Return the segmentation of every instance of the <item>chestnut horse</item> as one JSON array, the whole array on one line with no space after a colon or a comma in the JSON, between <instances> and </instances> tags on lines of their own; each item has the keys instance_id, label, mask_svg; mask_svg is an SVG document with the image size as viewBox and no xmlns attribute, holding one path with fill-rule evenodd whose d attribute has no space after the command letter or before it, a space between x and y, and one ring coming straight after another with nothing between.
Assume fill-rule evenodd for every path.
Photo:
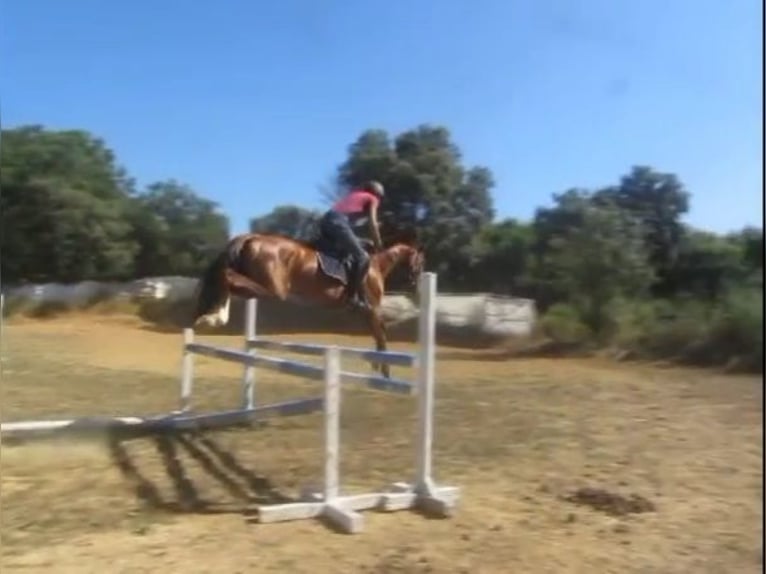
<instances>
[{"instance_id":1,"label":"chestnut horse","mask_svg":"<svg viewBox=\"0 0 766 574\"><path fill-rule=\"evenodd\" d=\"M197 289L197 304L192 324L225 325L228 321L231 295L246 298L269 298L340 309L346 306L349 300L348 281L348 267L343 259L334 255L332 247L325 248L317 242L309 243L276 234L246 233L233 237L211 263L200 279ZM366 247L371 256L369 270L363 282L363 286L370 308L364 311L378 350L387 351L387 335L381 312L381 305L384 294L384 281L393 269L402 262L406 263L410 284L414 286L423 268L424 258L421 250L409 242L397 242L375 254L367 243ZM387 379L390 375L389 366L384 364L376 366Z\"/></svg>"}]
</instances>

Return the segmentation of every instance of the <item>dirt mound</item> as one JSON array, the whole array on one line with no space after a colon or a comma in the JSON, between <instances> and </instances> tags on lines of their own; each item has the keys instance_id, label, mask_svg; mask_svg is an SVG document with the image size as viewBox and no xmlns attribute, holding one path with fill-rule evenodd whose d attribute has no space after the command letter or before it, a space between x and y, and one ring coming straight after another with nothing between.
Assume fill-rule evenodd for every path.
<instances>
[{"instance_id":1,"label":"dirt mound","mask_svg":"<svg viewBox=\"0 0 766 574\"><path fill-rule=\"evenodd\" d=\"M655 504L641 495L633 494L625 496L598 488L584 487L562 497L564 501L583 506L587 506L613 516L622 516L639 513L652 512L656 510Z\"/></svg>"}]
</instances>

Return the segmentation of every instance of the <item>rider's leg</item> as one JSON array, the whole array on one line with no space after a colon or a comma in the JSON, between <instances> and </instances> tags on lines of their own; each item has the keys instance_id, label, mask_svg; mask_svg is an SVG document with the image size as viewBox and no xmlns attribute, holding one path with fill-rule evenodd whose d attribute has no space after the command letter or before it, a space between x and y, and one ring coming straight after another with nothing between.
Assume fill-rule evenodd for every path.
<instances>
[{"instance_id":1,"label":"rider's leg","mask_svg":"<svg viewBox=\"0 0 766 574\"><path fill-rule=\"evenodd\" d=\"M367 308L369 305L364 289L364 279L366 278L370 263L370 258L366 251L362 249L361 254L357 256L355 269L354 270L354 282L356 297L356 299L361 307Z\"/></svg>"},{"instance_id":2,"label":"rider's leg","mask_svg":"<svg viewBox=\"0 0 766 574\"><path fill-rule=\"evenodd\" d=\"M369 267L369 256L352 230L348 220L344 215L331 213L323 222L325 229L330 232L329 234L337 240L343 250L351 254L355 264L350 278L352 298L351 303L362 307L367 307L366 299L362 286L362 282Z\"/></svg>"}]
</instances>

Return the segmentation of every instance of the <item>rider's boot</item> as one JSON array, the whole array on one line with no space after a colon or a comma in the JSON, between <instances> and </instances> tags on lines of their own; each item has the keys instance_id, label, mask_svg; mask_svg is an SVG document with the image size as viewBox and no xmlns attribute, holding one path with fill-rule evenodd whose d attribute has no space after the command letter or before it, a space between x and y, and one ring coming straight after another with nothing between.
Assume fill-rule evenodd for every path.
<instances>
[{"instance_id":1,"label":"rider's boot","mask_svg":"<svg viewBox=\"0 0 766 574\"><path fill-rule=\"evenodd\" d=\"M354 271L351 286L351 295L350 302L353 307L359 310L369 310L370 306L365 293L363 284L369 268L369 256L365 255L364 259L358 261L354 267Z\"/></svg>"}]
</instances>

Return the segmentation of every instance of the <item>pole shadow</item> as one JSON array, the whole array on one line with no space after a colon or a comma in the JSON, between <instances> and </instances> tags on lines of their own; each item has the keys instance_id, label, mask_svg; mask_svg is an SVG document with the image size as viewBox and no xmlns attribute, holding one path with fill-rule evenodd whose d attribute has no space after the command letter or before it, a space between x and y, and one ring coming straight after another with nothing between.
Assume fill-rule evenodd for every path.
<instances>
[{"instance_id":1,"label":"pole shadow","mask_svg":"<svg viewBox=\"0 0 766 574\"><path fill-rule=\"evenodd\" d=\"M240 463L233 453L221 446L211 435L212 431L170 431L150 434L116 430L109 433L107 442L111 459L127 481L132 484L135 496L146 508L172 513L219 514L239 514L249 517L257 515L258 505L292 502L297 500L282 493L265 477ZM131 452L130 443L136 441L144 441L152 446L171 487L165 494L156 481L150 480L138 461L138 456ZM192 470L196 474L203 473L221 486L228 499L204 497L199 486L192 478ZM141 453L140 458L146 458L147 454Z\"/></svg>"}]
</instances>

